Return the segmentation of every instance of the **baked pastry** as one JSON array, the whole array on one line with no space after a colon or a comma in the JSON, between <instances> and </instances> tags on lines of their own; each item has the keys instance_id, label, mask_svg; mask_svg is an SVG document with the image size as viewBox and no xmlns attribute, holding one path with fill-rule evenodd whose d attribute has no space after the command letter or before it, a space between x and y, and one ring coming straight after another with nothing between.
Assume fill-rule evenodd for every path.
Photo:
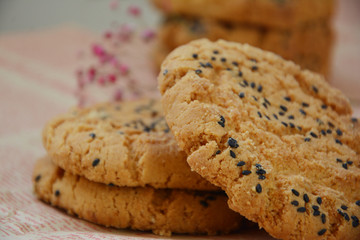
<instances>
[{"instance_id":1,"label":"baked pastry","mask_svg":"<svg viewBox=\"0 0 360 240\"><path fill-rule=\"evenodd\" d=\"M322 76L307 70L302 70L299 66L276 55L250 46L221 40L213 42L204 39L195 41L174 50L164 61L158 78L164 111L167 122L181 148L189 155L187 160L192 169L212 183L222 188L229 197L229 207L250 220L256 222L275 238L286 239L360 239L360 144L360 126L357 119L351 117L352 110L348 100L340 91L331 87Z\"/></svg>"}]
</instances>

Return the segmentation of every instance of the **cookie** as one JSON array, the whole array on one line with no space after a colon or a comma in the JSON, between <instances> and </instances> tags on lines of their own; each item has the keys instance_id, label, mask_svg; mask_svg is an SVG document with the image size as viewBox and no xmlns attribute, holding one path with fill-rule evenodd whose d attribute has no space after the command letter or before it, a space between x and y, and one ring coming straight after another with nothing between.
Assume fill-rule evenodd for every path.
<instances>
[{"instance_id":1,"label":"cookie","mask_svg":"<svg viewBox=\"0 0 360 240\"><path fill-rule=\"evenodd\" d=\"M38 197L42 200L65 210L70 214L89 221L109 227L128 228L139 230L152 230L155 234L166 235L173 233L210 234L226 233L239 229L243 224L243 218L228 208L226 195L222 193L176 190L162 189L155 189L150 187L138 188L110 186L103 184L92 182L82 177L71 174L54 165L48 156L38 160L33 173L34 189Z\"/></svg>"},{"instance_id":2,"label":"cookie","mask_svg":"<svg viewBox=\"0 0 360 240\"><path fill-rule=\"evenodd\" d=\"M187 160L192 169L212 183L222 188L229 196L229 207L249 219L256 222L275 238L288 239L360 239L360 220L360 127L357 119L351 118L352 110L348 100L340 91L329 86L322 76L306 70L301 70L299 66L276 55L250 46L220 40L214 43L204 39L192 42L173 51L164 61L158 78L166 120L180 146L189 155Z\"/></svg>"},{"instance_id":3,"label":"cookie","mask_svg":"<svg viewBox=\"0 0 360 240\"><path fill-rule=\"evenodd\" d=\"M63 169L77 175L83 176L92 181L113 185L134 187L139 186L151 186L157 188L175 188L205 190L218 190L195 172L191 172L186 160L186 154L179 149L162 115L159 100L140 100L131 102L113 103L105 103L82 109L74 109L53 119L43 129L43 144L54 162Z\"/></svg>"},{"instance_id":4,"label":"cookie","mask_svg":"<svg viewBox=\"0 0 360 240\"><path fill-rule=\"evenodd\" d=\"M256 47L276 53L288 60L292 60L303 67L326 75L328 71L328 63L330 60L333 35L331 28L326 22L322 21L315 22L309 25L305 25L289 30L282 30L238 23L237 24L208 19L202 19L190 18L182 16L168 17L164 24L160 26L158 37L159 45L168 47L168 53L175 48L196 39L205 38L214 41L220 39L243 43L247 43Z\"/></svg>"},{"instance_id":5,"label":"cookie","mask_svg":"<svg viewBox=\"0 0 360 240\"><path fill-rule=\"evenodd\" d=\"M263 0L259 1L247 0L198 0L194 1L162 0L152 0L153 4L161 10L167 15L179 14L203 18L211 18L219 20L254 24L269 27L285 29L290 29L299 25L323 19L329 19L333 14L335 7L335 0L319 0L315 1L311 0Z\"/></svg>"}]
</instances>

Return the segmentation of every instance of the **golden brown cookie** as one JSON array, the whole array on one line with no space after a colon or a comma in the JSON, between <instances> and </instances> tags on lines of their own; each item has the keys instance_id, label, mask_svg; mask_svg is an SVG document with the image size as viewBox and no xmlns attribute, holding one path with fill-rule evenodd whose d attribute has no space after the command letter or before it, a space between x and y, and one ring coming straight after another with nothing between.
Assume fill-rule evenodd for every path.
<instances>
[{"instance_id":1,"label":"golden brown cookie","mask_svg":"<svg viewBox=\"0 0 360 240\"><path fill-rule=\"evenodd\" d=\"M226 202L227 198L224 193L205 192L163 189L155 189L150 187L138 188L110 186L103 184L92 182L82 177L71 174L54 165L47 156L37 161L33 174L34 188L37 195L40 199L54 206L64 209L70 214L89 221L109 227L126 228L141 230L152 230L155 234L166 235L173 233L210 234L226 233L240 229L243 224L243 217L229 209Z\"/></svg>"},{"instance_id":2,"label":"golden brown cookie","mask_svg":"<svg viewBox=\"0 0 360 240\"><path fill-rule=\"evenodd\" d=\"M182 16L167 17L169 18L160 26L158 37L159 44L164 50L166 47L168 53L175 48L196 39L205 38L214 41L220 39L243 43L247 43L256 47L276 53L288 60L292 60L303 67L326 75L331 54L331 50L333 39L333 34L331 29L327 23L323 21L319 21L308 25L304 25L288 30L282 30L246 24L224 22L211 19L199 19ZM160 53L156 56L164 55ZM158 48L158 51L163 51Z\"/></svg>"},{"instance_id":3,"label":"golden brown cookie","mask_svg":"<svg viewBox=\"0 0 360 240\"><path fill-rule=\"evenodd\" d=\"M186 154L179 149L163 117L159 102L155 100L138 100L138 101L118 103L105 103L82 109L74 109L51 120L45 127L43 131L43 144L54 162L60 167L73 174L83 176L92 181L121 186L151 186L157 188L175 188L205 190L217 190L217 188L206 181L195 172L191 172L186 160Z\"/></svg>"},{"instance_id":4,"label":"golden brown cookie","mask_svg":"<svg viewBox=\"0 0 360 240\"><path fill-rule=\"evenodd\" d=\"M170 0L153 0L154 5L168 15L180 14L204 18L211 18L219 20L256 24L269 27L289 29L305 23L313 22L322 19L329 19L333 14L335 7L335 0L255 0Z\"/></svg>"},{"instance_id":5,"label":"golden brown cookie","mask_svg":"<svg viewBox=\"0 0 360 240\"><path fill-rule=\"evenodd\" d=\"M192 42L173 51L164 61L158 78L166 120L181 148L187 152L189 156L187 160L192 169L212 183L223 188L229 197L229 207L247 218L256 222L274 237L284 239L360 239L360 214L360 127L357 119L351 119L351 109L348 99L338 90L333 88L319 75L306 70L271 53L246 45L223 41L212 42L203 39Z\"/></svg>"}]
</instances>

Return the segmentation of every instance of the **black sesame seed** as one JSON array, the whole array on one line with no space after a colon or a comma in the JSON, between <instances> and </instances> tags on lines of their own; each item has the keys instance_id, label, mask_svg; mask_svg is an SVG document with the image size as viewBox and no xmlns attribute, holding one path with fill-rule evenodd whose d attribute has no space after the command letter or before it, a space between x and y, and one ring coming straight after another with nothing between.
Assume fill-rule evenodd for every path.
<instances>
[{"instance_id":1,"label":"black sesame seed","mask_svg":"<svg viewBox=\"0 0 360 240\"><path fill-rule=\"evenodd\" d=\"M211 60L214 61L217 59L215 57L211 57Z\"/></svg>"},{"instance_id":2,"label":"black sesame seed","mask_svg":"<svg viewBox=\"0 0 360 240\"><path fill-rule=\"evenodd\" d=\"M271 104L268 100L267 98L264 98L265 103L271 106Z\"/></svg>"},{"instance_id":3,"label":"black sesame seed","mask_svg":"<svg viewBox=\"0 0 360 240\"><path fill-rule=\"evenodd\" d=\"M342 136L343 134L341 130L339 129L337 129L336 132L338 136Z\"/></svg>"},{"instance_id":4,"label":"black sesame seed","mask_svg":"<svg viewBox=\"0 0 360 240\"><path fill-rule=\"evenodd\" d=\"M331 134L333 132L331 131L333 130L329 129L325 131L328 133L326 134Z\"/></svg>"},{"instance_id":5,"label":"black sesame seed","mask_svg":"<svg viewBox=\"0 0 360 240\"><path fill-rule=\"evenodd\" d=\"M244 85L247 86L249 85L248 81L244 79L243 82Z\"/></svg>"},{"instance_id":6,"label":"black sesame seed","mask_svg":"<svg viewBox=\"0 0 360 240\"><path fill-rule=\"evenodd\" d=\"M342 163L343 162L342 159L338 158L336 158L336 160L338 163Z\"/></svg>"},{"instance_id":7,"label":"black sesame seed","mask_svg":"<svg viewBox=\"0 0 360 240\"><path fill-rule=\"evenodd\" d=\"M229 68L226 68L227 71L231 71L233 69Z\"/></svg>"},{"instance_id":8,"label":"black sesame seed","mask_svg":"<svg viewBox=\"0 0 360 240\"><path fill-rule=\"evenodd\" d=\"M216 152L217 155L221 153L220 149L219 151L218 149Z\"/></svg>"},{"instance_id":9,"label":"black sesame seed","mask_svg":"<svg viewBox=\"0 0 360 240\"><path fill-rule=\"evenodd\" d=\"M316 93L318 93L318 88L314 86L312 86L312 90Z\"/></svg>"},{"instance_id":10,"label":"black sesame seed","mask_svg":"<svg viewBox=\"0 0 360 240\"><path fill-rule=\"evenodd\" d=\"M288 110L286 106L280 105L280 110L281 108L284 112L288 112L286 111Z\"/></svg>"},{"instance_id":11,"label":"black sesame seed","mask_svg":"<svg viewBox=\"0 0 360 240\"><path fill-rule=\"evenodd\" d=\"M254 96L252 96L255 101L258 101L258 99Z\"/></svg>"},{"instance_id":12,"label":"black sesame seed","mask_svg":"<svg viewBox=\"0 0 360 240\"><path fill-rule=\"evenodd\" d=\"M191 56L195 59L199 58L198 57L198 54L195 53Z\"/></svg>"},{"instance_id":13,"label":"black sesame seed","mask_svg":"<svg viewBox=\"0 0 360 240\"><path fill-rule=\"evenodd\" d=\"M299 205L299 202L295 200L291 202L292 205L297 206Z\"/></svg>"},{"instance_id":14,"label":"black sesame seed","mask_svg":"<svg viewBox=\"0 0 360 240\"><path fill-rule=\"evenodd\" d=\"M360 206L360 200L358 200L354 203L359 206Z\"/></svg>"},{"instance_id":15,"label":"black sesame seed","mask_svg":"<svg viewBox=\"0 0 360 240\"><path fill-rule=\"evenodd\" d=\"M90 133L89 136L94 139L96 136L96 134L94 133Z\"/></svg>"},{"instance_id":16,"label":"black sesame seed","mask_svg":"<svg viewBox=\"0 0 360 240\"><path fill-rule=\"evenodd\" d=\"M260 118L262 118L262 114L258 111L257 113Z\"/></svg>"},{"instance_id":17,"label":"black sesame seed","mask_svg":"<svg viewBox=\"0 0 360 240\"><path fill-rule=\"evenodd\" d=\"M251 88L255 88L256 84L253 82L250 83Z\"/></svg>"},{"instance_id":18,"label":"black sesame seed","mask_svg":"<svg viewBox=\"0 0 360 240\"><path fill-rule=\"evenodd\" d=\"M328 121L328 125L332 128L334 128L335 127L333 123L329 122Z\"/></svg>"},{"instance_id":19,"label":"black sesame seed","mask_svg":"<svg viewBox=\"0 0 360 240\"><path fill-rule=\"evenodd\" d=\"M198 69L194 71L196 72L195 73L197 74L201 74L202 72L202 70Z\"/></svg>"},{"instance_id":20,"label":"black sesame seed","mask_svg":"<svg viewBox=\"0 0 360 240\"><path fill-rule=\"evenodd\" d=\"M326 234L324 233L328 230L326 229L321 229L318 233L319 236L322 236L324 234Z\"/></svg>"},{"instance_id":21,"label":"black sesame seed","mask_svg":"<svg viewBox=\"0 0 360 240\"><path fill-rule=\"evenodd\" d=\"M237 167L238 165L240 167L245 165L246 163L244 161L240 161L237 163Z\"/></svg>"},{"instance_id":22,"label":"black sesame seed","mask_svg":"<svg viewBox=\"0 0 360 240\"><path fill-rule=\"evenodd\" d=\"M100 161L100 159L96 158L97 159L93 160L92 165L94 167L98 165Z\"/></svg>"},{"instance_id":23,"label":"black sesame seed","mask_svg":"<svg viewBox=\"0 0 360 240\"><path fill-rule=\"evenodd\" d=\"M205 68L206 66L204 63L200 62L200 66Z\"/></svg>"},{"instance_id":24,"label":"black sesame seed","mask_svg":"<svg viewBox=\"0 0 360 240\"><path fill-rule=\"evenodd\" d=\"M306 212L306 208L304 207L299 207L297 210L297 212L302 212L300 213Z\"/></svg>"},{"instance_id":25,"label":"black sesame seed","mask_svg":"<svg viewBox=\"0 0 360 240\"><path fill-rule=\"evenodd\" d=\"M266 170L262 169L258 169L256 172L256 174L261 175L266 174Z\"/></svg>"},{"instance_id":26,"label":"black sesame seed","mask_svg":"<svg viewBox=\"0 0 360 240\"><path fill-rule=\"evenodd\" d=\"M60 191L58 190L56 190L54 194L57 198L60 194Z\"/></svg>"},{"instance_id":27,"label":"black sesame seed","mask_svg":"<svg viewBox=\"0 0 360 240\"><path fill-rule=\"evenodd\" d=\"M284 99L285 100L289 102L291 101L291 98L287 96L285 96Z\"/></svg>"},{"instance_id":28,"label":"black sesame seed","mask_svg":"<svg viewBox=\"0 0 360 240\"><path fill-rule=\"evenodd\" d=\"M223 127L225 127L225 126L224 122L218 121L218 124Z\"/></svg>"},{"instance_id":29,"label":"black sesame seed","mask_svg":"<svg viewBox=\"0 0 360 240\"><path fill-rule=\"evenodd\" d=\"M248 175L252 173L250 170L245 170L243 171L242 172L243 175Z\"/></svg>"},{"instance_id":30,"label":"black sesame seed","mask_svg":"<svg viewBox=\"0 0 360 240\"><path fill-rule=\"evenodd\" d=\"M263 89L262 85L259 85L257 89L258 92L261 93Z\"/></svg>"},{"instance_id":31,"label":"black sesame seed","mask_svg":"<svg viewBox=\"0 0 360 240\"><path fill-rule=\"evenodd\" d=\"M311 140L311 139L307 137L308 138L304 138L305 143L306 142L310 142Z\"/></svg>"},{"instance_id":32,"label":"black sesame seed","mask_svg":"<svg viewBox=\"0 0 360 240\"><path fill-rule=\"evenodd\" d=\"M344 212L343 211L344 217L344 218L346 221L350 221L350 218L348 214Z\"/></svg>"},{"instance_id":33,"label":"black sesame seed","mask_svg":"<svg viewBox=\"0 0 360 240\"><path fill-rule=\"evenodd\" d=\"M265 115L265 117L269 120L271 120L269 116Z\"/></svg>"},{"instance_id":34,"label":"black sesame seed","mask_svg":"<svg viewBox=\"0 0 360 240\"><path fill-rule=\"evenodd\" d=\"M207 206L208 208L208 204L205 200L201 200L200 203L202 206L206 208Z\"/></svg>"},{"instance_id":35,"label":"black sesame seed","mask_svg":"<svg viewBox=\"0 0 360 240\"><path fill-rule=\"evenodd\" d=\"M115 186L113 183L109 183L108 186L112 187Z\"/></svg>"},{"instance_id":36,"label":"black sesame seed","mask_svg":"<svg viewBox=\"0 0 360 240\"><path fill-rule=\"evenodd\" d=\"M221 62L226 62L226 58L221 58L221 60L220 58Z\"/></svg>"},{"instance_id":37,"label":"black sesame seed","mask_svg":"<svg viewBox=\"0 0 360 240\"><path fill-rule=\"evenodd\" d=\"M294 118L294 116L293 115L289 115L288 118L289 119L293 120Z\"/></svg>"},{"instance_id":38,"label":"black sesame seed","mask_svg":"<svg viewBox=\"0 0 360 240\"><path fill-rule=\"evenodd\" d=\"M35 182L37 182L41 179L41 175L37 175L35 179Z\"/></svg>"},{"instance_id":39,"label":"black sesame seed","mask_svg":"<svg viewBox=\"0 0 360 240\"><path fill-rule=\"evenodd\" d=\"M238 66L238 63L235 61L234 61L231 63L235 66Z\"/></svg>"},{"instance_id":40,"label":"black sesame seed","mask_svg":"<svg viewBox=\"0 0 360 240\"><path fill-rule=\"evenodd\" d=\"M273 114L274 117L277 121L278 119L278 118L276 114Z\"/></svg>"},{"instance_id":41,"label":"black sesame seed","mask_svg":"<svg viewBox=\"0 0 360 240\"><path fill-rule=\"evenodd\" d=\"M322 104L321 107L323 109L327 109L328 106L326 104Z\"/></svg>"},{"instance_id":42,"label":"black sesame seed","mask_svg":"<svg viewBox=\"0 0 360 240\"><path fill-rule=\"evenodd\" d=\"M341 209L346 210L349 208L345 205L341 205Z\"/></svg>"},{"instance_id":43,"label":"black sesame seed","mask_svg":"<svg viewBox=\"0 0 360 240\"><path fill-rule=\"evenodd\" d=\"M317 211L315 210L319 210L319 206L314 205L312 206L313 210Z\"/></svg>"},{"instance_id":44,"label":"black sesame seed","mask_svg":"<svg viewBox=\"0 0 360 240\"><path fill-rule=\"evenodd\" d=\"M354 228L359 226L359 221L354 221L353 220L352 225Z\"/></svg>"},{"instance_id":45,"label":"black sesame seed","mask_svg":"<svg viewBox=\"0 0 360 240\"><path fill-rule=\"evenodd\" d=\"M265 103L261 104L267 109L267 104Z\"/></svg>"},{"instance_id":46,"label":"black sesame seed","mask_svg":"<svg viewBox=\"0 0 360 240\"><path fill-rule=\"evenodd\" d=\"M213 68L212 64L209 62L208 61L205 65L206 67Z\"/></svg>"},{"instance_id":47,"label":"black sesame seed","mask_svg":"<svg viewBox=\"0 0 360 240\"><path fill-rule=\"evenodd\" d=\"M228 143L230 147L235 148L239 147L238 142L237 144L237 140L235 140L235 139L230 137L228 140Z\"/></svg>"},{"instance_id":48,"label":"black sesame seed","mask_svg":"<svg viewBox=\"0 0 360 240\"><path fill-rule=\"evenodd\" d=\"M295 125L293 123L289 122L289 126L292 128L295 128Z\"/></svg>"},{"instance_id":49,"label":"black sesame seed","mask_svg":"<svg viewBox=\"0 0 360 240\"><path fill-rule=\"evenodd\" d=\"M342 145L342 143L339 139L335 139L335 142L340 145Z\"/></svg>"},{"instance_id":50,"label":"black sesame seed","mask_svg":"<svg viewBox=\"0 0 360 240\"><path fill-rule=\"evenodd\" d=\"M242 91L239 95L240 98L244 98L245 97L245 93L243 92Z\"/></svg>"},{"instance_id":51,"label":"black sesame seed","mask_svg":"<svg viewBox=\"0 0 360 240\"><path fill-rule=\"evenodd\" d=\"M326 222L326 216L323 212L323 214L321 214L321 220L324 225Z\"/></svg>"},{"instance_id":52,"label":"black sesame seed","mask_svg":"<svg viewBox=\"0 0 360 240\"><path fill-rule=\"evenodd\" d=\"M240 70L238 73L239 78L240 77L244 76L243 75L243 74Z\"/></svg>"},{"instance_id":53,"label":"black sesame seed","mask_svg":"<svg viewBox=\"0 0 360 240\"><path fill-rule=\"evenodd\" d=\"M339 209L337 209L337 212L342 216L344 216L344 213Z\"/></svg>"},{"instance_id":54,"label":"black sesame seed","mask_svg":"<svg viewBox=\"0 0 360 240\"><path fill-rule=\"evenodd\" d=\"M322 129L320 132L324 137L326 135L326 131Z\"/></svg>"},{"instance_id":55,"label":"black sesame seed","mask_svg":"<svg viewBox=\"0 0 360 240\"><path fill-rule=\"evenodd\" d=\"M344 169L348 169L347 163L343 163L342 166Z\"/></svg>"},{"instance_id":56,"label":"black sesame seed","mask_svg":"<svg viewBox=\"0 0 360 240\"><path fill-rule=\"evenodd\" d=\"M302 131L302 127L301 126L297 126L298 130L301 131Z\"/></svg>"},{"instance_id":57,"label":"black sesame seed","mask_svg":"<svg viewBox=\"0 0 360 240\"><path fill-rule=\"evenodd\" d=\"M215 54L219 54L219 51L218 50L214 50L213 53Z\"/></svg>"},{"instance_id":58,"label":"black sesame seed","mask_svg":"<svg viewBox=\"0 0 360 240\"><path fill-rule=\"evenodd\" d=\"M353 163L353 161L347 161L348 166L349 165L352 165Z\"/></svg>"},{"instance_id":59,"label":"black sesame seed","mask_svg":"<svg viewBox=\"0 0 360 240\"><path fill-rule=\"evenodd\" d=\"M163 72L164 77L168 72L168 70L166 68Z\"/></svg>"},{"instance_id":60,"label":"black sesame seed","mask_svg":"<svg viewBox=\"0 0 360 240\"><path fill-rule=\"evenodd\" d=\"M262 186L259 184L257 184L256 187L256 191L257 193L261 193L262 191Z\"/></svg>"},{"instance_id":61,"label":"black sesame seed","mask_svg":"<svg viewBox=\"0 0 360 240\"><path fill-rule=\"evenodd\" d=\"M283 124L286 128L288 125L288 124L282 121L281 124Z\"/></svg>"},{"instance_id":62,"label":"black sesame seed","mask_svg":"<svg viewBox=\"0 0 360 240\"><path fill-rule=\"evenodd\" d=\"M281 111L278 113L280 116L284 116L285 114L285 113Z\"/></svg>"},{"instance_id":63,"label":"black sesame seed","mask_svg":"<svg viewBox=\"0 0 360 240\"><path fill-rule=\"evenodd\" d=\"M231 150L230 151L230 155L232 158L236 158L236 154Z\"/></svg>"},{"instance_id":64,"label":"black sesame seed","mask_svg":"<svg viewBox=\"0 0 360 240\"><path fill-rule=\"evenodd\" d=\"M304 199L305 203L308 203L310 200L307 194L304 194L303 197L303 201Z\"/></svg>"},{"instance_id":65,"label":"black sesame seed","mask_svg":"<svg viewBox=\"0 0 360 240\"><path fill-rule=\"evenodd\" d=\"M303 109L299 109L300 113L305 116L307 115L305 111Z\"/></svg>"},{"instance_id":66,"label":"black sesame seed","mask_svg":"<svg viewBox=\"0 0 360 240\"><path fill-rule=\"evenodd\" d=\"M315 138L318 138L318 135L313 132L310 132L310 135Z\"/></svg>"},{"instance_id":67,"label":"black sesame seed","mask_svg":"<svg viewBox=\"0 0 360 240\"><path fill-rule=\"evenodd\" d=\"M305 107L309 107L309 104L304 102L302 102L302 106Z\"/></svg>"},{"instance_id":68,"label":"black sesame seed","mask_svg":"<svg viewBox=\"0 0 360 240\"><path fill-rule=\"evenodd\" d=\"M292 192L295 196L299 196L300 194L297 190L293 189L291 190Z\"/></svg>"},{"instance_id":69,"label":"black sesame seed","mask_svg":"<svg viewBox=\"0 0 360 240\"><path fill-rule=\"evenodd\" d=\"M319 216L320 215L320 211L316 210L314 210L313 216Z\"/></svg>"},{"instance_id":70,"label":"black sesame seed","mask_svg":"<svg viewBox=\"0 0 360 240\"><path fill-rule=\"evenodd\" d=\"M208 196L207 195L206 200L208 200L212 201L216 200L216 197L212 195Z\"/></svg>"},{"instance_id":71,"label":"black sesame seed","mask_svg":"<svg viewBox=\"0 0 360 240\"><path fill-rule=\"evenodd\" d=\"M358 119L356 118L351 118L351 120L353 123L357 123L358 121Z\"/></svg>"},{"instance_id":72,"label":"black sesame seed","mask_svg":"<svg viewBox=\"0 0 360 240\"><path fill-rule=\"evenodd\" d=\"M261 169L262 167L262 165L257 163L256 162L255 166L257 169Z\"/></svg>"},{"instance_id":73,"label":"black sesame seed","mask_svg":"<svg viewBox=\"0 0 360 240\"><path fill-rule=\"evenodd\" d=\"M259 175L258 178L260 180L265 180L267 178L263 175Z\"/></svg>"}]
</instances>

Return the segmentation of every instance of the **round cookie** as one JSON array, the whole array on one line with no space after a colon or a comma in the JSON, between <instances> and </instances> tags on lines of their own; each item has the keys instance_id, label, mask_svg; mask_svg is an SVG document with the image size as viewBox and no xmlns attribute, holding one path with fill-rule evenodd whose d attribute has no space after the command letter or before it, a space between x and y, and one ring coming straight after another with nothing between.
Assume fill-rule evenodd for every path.
<instances>
[{"instance_id":1,"label":"round cookie","mask_svg":"<svg viewBox=\"0 0 360 240\"><path fill-rule=\"evenodd\" d=\"M329 19L333 14L335 4L335 0L319 0L315 1L311 0L232 0L181 0L152 0L153 4L161 10L167 15L181 14L186 15L203 18L211 18L226 21L248 23L274 28L289 29L307 23L316 21L322 19Z\"/></svg>"},{"instance_id":2,"label":"round cookie","mask_svg":"<svg viewBox=\"0 0 360 240\"><path fill-rule=\"evenodd\" d=\"M82 109L74 109L51 120L45 127L43 131L43 143L48 153L57 165L73 174L83 176L92 181L108 184L131 187L148 185L157 188L174 188L204 190L219 190L217 188L205 180L196 173L191 171L186 161L186 154L179 149L162 115L159 101L153 100L137 100L139 101L116 103L105 103Z\"/></svg>"},{"instance_id":3,"label":"round cookie","mask_svg":"<svg viewBox=\"0 0 360 240\"><path fill-rule=\"evenodd\" d=\"M222 41L212 42L203 39L192 42L173 51L164 61L158 78L166 120L181 148L185 150L189 156L187 160L191 168L211 182L225 190L229 198L229 207L247 218L256 222L275 238L287 239L360 239L360 220L360 127L357 119L351 118L351 108L348 100L340 91L329 86L321 76L306 70L274 54L246 45Z\"/></svg>"},{"instance_id":4,"label":"round cookie","mask_svg":"<svg viewBox=\"0 0 360 240\"><path fill-rule=\"evenodd\" d=\"M126 228L141 230L152 230L155 234L166 235L171 235L171 233L211 234L226 233L240 229L243 224L243 217L229 209L226 202L227 198L225 194L220 193L162 189L157 190L151 187L137 188L110 186L103 184L92 182L82 177L71 174L54 165L47 156L38 160L33 173L34 189L39 198L52 205L64 209L70 214L89 221L109 227Z\"/></svg>"}]
</instances>

